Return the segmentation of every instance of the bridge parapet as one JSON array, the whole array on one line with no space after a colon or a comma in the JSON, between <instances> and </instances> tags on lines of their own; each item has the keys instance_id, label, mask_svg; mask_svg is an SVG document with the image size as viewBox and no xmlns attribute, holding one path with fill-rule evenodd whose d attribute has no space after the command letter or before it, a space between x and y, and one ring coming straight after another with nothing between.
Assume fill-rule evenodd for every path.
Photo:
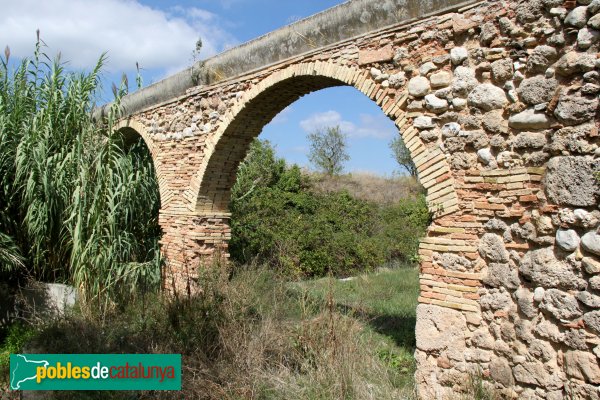
<instances>
[{"instance_id":1,"label":"bridge parapet","mask_svg":"<svg viewBox=\"0 0 600 400\"><path fill-rule=\"evenodd\" d=\"M448 12L475 3L481 0L352 0L286 26L228 50L206 60L197 62L192 66L167 78L124 97L121 101L124 118L149 107L155 106L186 94L187 90L195 87L211 85L264 69L270 66L306 53L312 53L322 48L360 36L385 29L393 29L397 26L421 20L429 16ZM96 111L96 116L100 118L109 105L105 105Z\"/></svg>"}]
</instances>

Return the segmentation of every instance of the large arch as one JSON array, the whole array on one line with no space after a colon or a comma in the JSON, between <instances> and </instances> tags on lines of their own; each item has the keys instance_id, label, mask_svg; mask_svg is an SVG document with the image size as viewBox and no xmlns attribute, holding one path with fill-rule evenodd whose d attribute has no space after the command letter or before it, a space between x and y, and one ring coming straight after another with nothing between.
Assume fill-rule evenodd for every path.
<instances>
[{"instance_id":1,"label":"large arch","mask_svg":"<svg viewBox=\"0 0 600 400\"><path fill-rule=\"evenodd\" d=\"M426 236L420 243L419 252L421 259L419 279L421 290L417 312L417 341L420 345L432 335L437 342L449 336L448 346L461 346L464 332L455 335L454 331L466 329L462 313L473 314L472 320L480 319L480 309L475 299L480 282L480 274L441 270L433 259L433 252L447 252L476 259L477 248L468 239L474 239L462 228L452 228L453 214L460 212L459 198L451 168L446 156L439 147L422 142L418 130L412 126L413 117L405 111L409 96L406 87L399 87L393 92L372 78L370 70L317 61L295 64L272 73L239 97L238 102L227 111L220 126L211 136L204 149L205 155L186 195L195 201L189 206L200 234L189 234L186 243L193 243L197 250L174 268L174 275L180 273L189 291L189 282L194 280L196 275L190 268L203 263L202 258L214 261L214 254L227 254L227 242L230 238L228 205L230 200L230 190L235 182L237 168L246 155L251 141L261 133L263 127L282 110L301 97L312 92L334 86L348 86L356 88L377 104L385 115L394 121L417 167L419 180L426 190L426 200L433 217ZM431 371L430 361L420 359L424 354L417 350L417 360L420 365L417 380L422 383ZM427 333L430 324L436 326L438 320L453 321L450 326L441 326Z\"/></svg>"},{"instance_id":2,"label":"large arch","mask_svg":"<svg viewBox=\"0 0 600 400\"><path fill-rule=\"evenodd\" d=\"M232 108L206 148L207 152L197 174L190 184L190 196L196 199L191 208L196 214L227 214L230 190L234 183L237 167L246 155L250 142L259 135L263 127L275 117L279 112L299 98L311 92L334 86L353 86L376 103L385 115L393 120L409 150L418 170L419 181L426 189L428 206L435 216L442 216L458 210L458 199L448 163L441 151L427 149L418 136L418 131L413 127L404 109L408 95L390 96L387 89L370 79L368 71L326 62L311 62L292 65L270 75L241 97L237 106Z\"/></svg>"}]
</instances>

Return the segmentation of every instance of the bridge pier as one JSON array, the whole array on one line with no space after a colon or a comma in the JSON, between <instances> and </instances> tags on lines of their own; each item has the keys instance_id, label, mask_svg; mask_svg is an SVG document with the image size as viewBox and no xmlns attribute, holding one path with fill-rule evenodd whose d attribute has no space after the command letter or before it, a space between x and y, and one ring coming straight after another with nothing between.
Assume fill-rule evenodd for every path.
<instances>
[{"instance_id":1,"label":"bridge pier","mask_svg":"<svg viewBox=\"0 0 600 400\"><path fill-rule=\"evenodd\" d=\"M165 263L162 273L163 290L174 296L189 295L195 294L198 289L198 281L201 269L208 267L220 259L225 260L229 257L228 250L228 242L231 237L231 233L229 225L230 213L177 213L161 212L159 219L163 234L160 244Z\"/></svg>"}]
</instances>

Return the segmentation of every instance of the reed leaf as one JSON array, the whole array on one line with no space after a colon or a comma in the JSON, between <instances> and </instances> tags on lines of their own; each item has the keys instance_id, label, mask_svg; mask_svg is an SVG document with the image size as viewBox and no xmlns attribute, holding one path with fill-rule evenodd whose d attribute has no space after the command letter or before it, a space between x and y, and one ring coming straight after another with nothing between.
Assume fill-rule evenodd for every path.
<instances>
[{"instance_id":1,"label":"reed leaf","mask_svg":"<svg viewBox=\"0 0 600 400\"><path fill-rule=\"evenodd\" d=\"M42 280L70 282L78 287L86 300L99 300L104 305L121 295L127 295L140 286L157 288L160 275L159 230L158 221L159 193L151 156L142 139L128 146L114 129L120 102L117 98L107 120L98 125L91 119L91 111L99 89L101 69L106 59L105 55L100 57L94 69L88 73L69 72L59 59L52 60L43 52L44 44L39 39L32 58L23 60L11 72L7 58L3 59L0 68L0 188L0 271L30 275ZM122 95L126 89L122 87L117 94Z\"/></svg>"}]
</instances>

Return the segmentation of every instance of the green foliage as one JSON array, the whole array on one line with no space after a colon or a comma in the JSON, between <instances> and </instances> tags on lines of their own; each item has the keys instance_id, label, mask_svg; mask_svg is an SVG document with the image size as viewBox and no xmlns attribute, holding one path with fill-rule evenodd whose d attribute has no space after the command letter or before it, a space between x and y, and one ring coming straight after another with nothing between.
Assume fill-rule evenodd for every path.
<instances>
[{"instance_id":1,"label":"green foliage","mask_svg":"<svg viewBox=\"0 0 600 400\"><path fill-rule=\"evenodd\" d=\"M349 156L347 152L347 139L346 135L342 133L339 126L328 127L324 130L317 130L308 135L308 139L310 143L309 160L314 163L316 167L328 175L337 175L341 173L343 169L343 165L345 161L349 160Z\"/></svg>"},{"instance_id":2,"label":"green foliage","mask_svg":"<svg viewBox=\"0 0 600 400\"><path fill-rule=\"evenodd\" d=\"M383 262L383 257L377 253L376 241L368 236L371 232L369 225L369 207L363 202L358 201L343 193L319 196L309 192L289 192L275 189L259 192L246 204L237 205L232 211L236 214L232 221L233 238L231 244L232 257L241 262L250 262L256 258L266 261L283 270L299 276L322 276L330 270L336 274L345 274L355 270L372 268Z\"/></svg>"},{"instance_id":3,"label":"green foliage","mask_svg":"<svg viewBox=\"0 0 600 400\"><path fill-rule=\"evenodd\" d=\"M60 60L50 60L41 50L41 41L38 40L33 58L23 60L13 72L9 72L8 60L3 60L0 69L0 155L0 235L0 270L10 270L42 280L66 280L80 288L86 300L106 295L105 299L137 283L152 284L158 280L159 257L157 241L160 233L157 218L159 203L157 184L150 155L142 141L126 147L120 136L113 133L112 125L118 109L118 98L105 125L96 125L91 119L91 109L99 83L99 73L104 61L103 56L90 74L66 72Z\"/></svg>"},{"instance_id":4,"label":"green foliage","mask_svg":"<svg viewBox=\"0 0 600 400\"><path fill-rule=\"evenodd\" d=\"M20 353L26 343L35 336L36 332L33 328L18 322L17 322L9 326L6 336L0 348L0 379L5 376L6 376L9 370L10 362L10 354Z\"/></svg>"},{"instance_id":5,"label":"green foliage","mask_svg":"<svg viewBox=\"0 0 600 400\"><path fill-rule=\"evenodd\" d=\"M236 181L232 189L232 197L236 202L248 196L252 195L257 188L276 187L286 191L298 191L301 184L302 183L299 176L299 171L288 171L284 160L275 158L275 152L269 141L254 140L251 144L249 151L249 155L240 165L237 172Z\"/></svg>"},{"instance_id":6,"label":"green foliage","mask_svg":"<svg viewBox=\"0 0 600 400\"><path fill-rule=\"evenodd\" d=\"M388 349L382 349L377 352L378 357L392 370L396 370L401 373L407 373L411 372L414 368L414 359L406 358L399 354Z\"/></svg>"},{"instance_id":7,"label":"green foliage","mask_svg":"<svg viewBox=\"0 0 600 400\"><path fill-rule=\"evenodd\" d=\"M371 270L392 259L410 260L416 254L419 238L423 236L429 217L423 198L409 199L392 206L381 206L372 202L355 199L346 192L318 193L312 190L309 180L299 172L298 166L286 167L285 162L276 158L268 142L254 141L249 154L238 169L238 179L232 191L232 239L230 243L230 251L233 259L241 263L249 263L253 261L265 262L293 276L322 276L330 272L336 275L347 275L360 271Z\"/></svg>"},{"instance_id":8,"label":"green foliage","mask_svg":"<svg viewBox=\"0 0 600 400\"><path fill-rule=\"evenodd\" d=\"M7 272L11 272L20 268L24 267L24 259L20 252L20 250L14 241L13 238L7 235L0 232L0 272L3 270Z\"/></svg>"},{"instance_id":9,"label":"green foliage","mask_svg":"<svg viewBox=\"0 0 600 400\"><path fill-rule=\"evenodd\" d=\"M406 146L401 136L397 135L390 143L389 146L392 151L392 155L399 165L403 168L412 176L416 178L417 176L417 171L416 166L413 161L409 151Z\"/></svg>"},{"instance_id":10,"label":"green foliage","mask_svg":"<svg viewBox=\"0 0 600 400\"><path fill-rule=\"evenodd\" d=\"M394 205L380 208L380 218L381 234L385 240L385 246L389 254L387 259L399 259L404 262L413 262L418 261L418 248L420 239L425 236L425 230L431 221L431 217L426 204L424 194L417 197L400 202Z\"/></svg>"}]
</instances>

